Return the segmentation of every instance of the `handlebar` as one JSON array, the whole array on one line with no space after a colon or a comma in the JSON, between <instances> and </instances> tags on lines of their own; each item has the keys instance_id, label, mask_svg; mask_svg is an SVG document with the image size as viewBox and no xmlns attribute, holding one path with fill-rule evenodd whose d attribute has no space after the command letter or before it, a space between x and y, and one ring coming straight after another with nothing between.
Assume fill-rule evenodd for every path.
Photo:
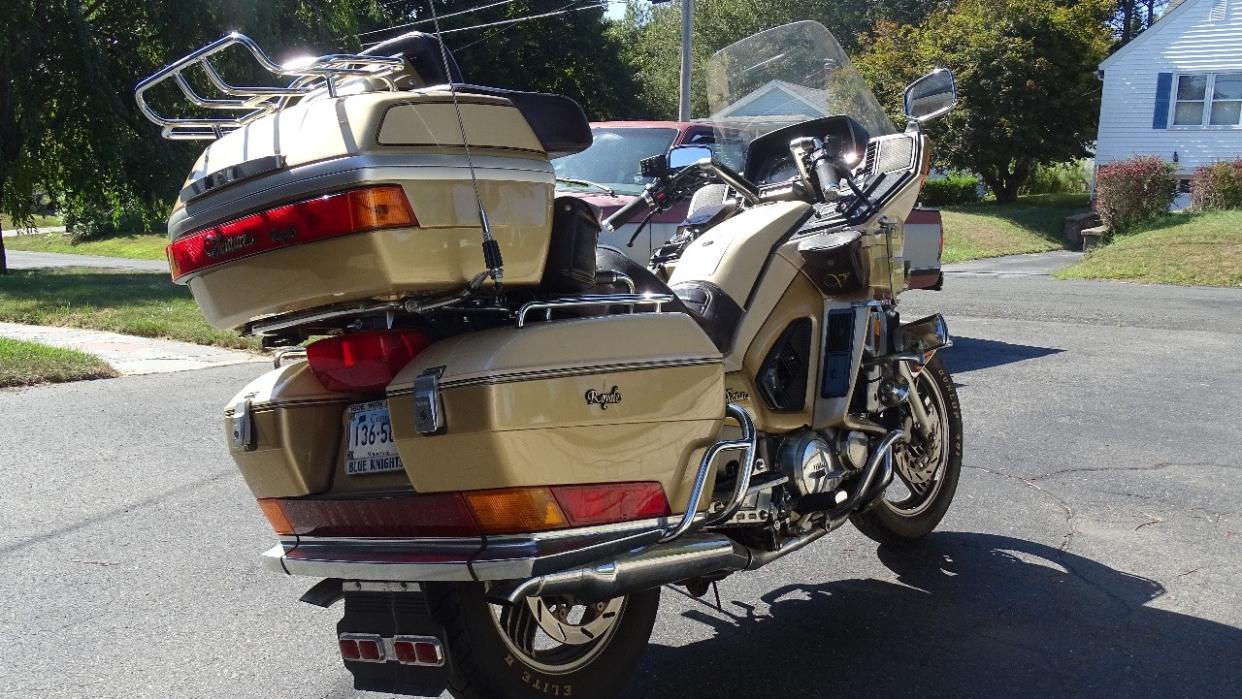
<instances>
[{"instance_id":1,"label":"handlebar","mask_svg":"<svg viewBox=\"0 0 1242 699\"><path fill-rule=\"evenodd\" d=\"M650 207L648 199L649 195L645 192L624 206L602 222L602 226L607 232L612 233L616 232L617 228L627 223L639 210Z\"/></svg>"}]
</instances>

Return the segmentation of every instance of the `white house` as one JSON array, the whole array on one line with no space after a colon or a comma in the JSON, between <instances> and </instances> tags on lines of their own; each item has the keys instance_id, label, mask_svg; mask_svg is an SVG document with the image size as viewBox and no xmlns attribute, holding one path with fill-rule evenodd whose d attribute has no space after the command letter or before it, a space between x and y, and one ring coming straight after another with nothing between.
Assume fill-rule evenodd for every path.
<instances>
[{"instance_id":1,"label":"white house","mask_svg":"<svg viewBox=\"0 0 1242 699\"><path fill-rule=\"evenodd\" d=\"M1218 161L1242 158L1242 0L1170 0L1169 10L1155 24L1100 64L1103 91L1096 158L1097 166L1138 155L1153 155L1177 164L1182 179L1188 178L1198 167Z\"/></svg>"}]
</instances>

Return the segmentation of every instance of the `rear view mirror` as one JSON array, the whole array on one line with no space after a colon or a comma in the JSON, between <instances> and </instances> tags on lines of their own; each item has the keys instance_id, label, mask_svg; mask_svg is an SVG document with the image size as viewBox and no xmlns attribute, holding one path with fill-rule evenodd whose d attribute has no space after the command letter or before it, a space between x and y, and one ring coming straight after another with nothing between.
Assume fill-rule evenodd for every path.
<instances>
[{"instance_id":1,"label":"rear view mirror","mask_svg":"<svg viewBox=\"0 0 1242 699\"><path fill-rule=\"evenodd\" d=\"M706 146L687 145L671 148L667 157L669 171L674 172L693 165L704 159L711 159L713 155L712 150Z\"/></svg>"},{"instance_id":2,"label":"rear view mirror","mask_svg":"<svg viewBox=\"0 0 1242 699\"><path fill-rule=\"evenodd\" d=\"M918 122L930 121L950 111L955 105L957 101L956 83L952 72L944 68L938 68L915 81L906 88L904 96L904 111L907 117Z\"/></svg>"}]
</instances>

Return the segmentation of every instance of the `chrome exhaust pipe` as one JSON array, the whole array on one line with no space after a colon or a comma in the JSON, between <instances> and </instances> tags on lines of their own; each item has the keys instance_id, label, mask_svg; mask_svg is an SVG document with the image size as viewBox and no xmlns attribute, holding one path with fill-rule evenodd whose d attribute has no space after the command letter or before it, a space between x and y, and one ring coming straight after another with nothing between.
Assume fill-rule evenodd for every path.
<instances>
[{"instance_id":1,"label":"chrome exhaust pipe","mask_svg":"<svg viewBox=\"0 0 1242 699\"><path fill-rule=\"evenodd\" d=\"M687 535L676 540L623 555L616 560L592 566L552 573L525 580L503 595L508 602L515 603L527 597L566 594L585 600L605 600L633 592L693 578L725 570L742 570L749 564L750 556L746 548L721 535Z\"/></svg>"},{"instance_id":2,"label":"chrome exhaust pipe","mask_svg":"<svg viewBox=\"0 0 1242 699\"><path fill-rule=\"evenodd\" d=\"M868 494L891 478L891 448L896 442L905 438L905 434L898 430L889 433L872 455L854 495L838 509L828 513L824 524L787 541L775 552L751 549L720 534L708 533L688 534L675 539L620 555L613 561L546 574L525 580L510 589L497 590L499 598L510 603L517 603L528 597L568 595L580 600L599 601L647 589L716 573L756 569L801 549L844 524L855 507L864 503Z\"/></svg>"}]
</instances>

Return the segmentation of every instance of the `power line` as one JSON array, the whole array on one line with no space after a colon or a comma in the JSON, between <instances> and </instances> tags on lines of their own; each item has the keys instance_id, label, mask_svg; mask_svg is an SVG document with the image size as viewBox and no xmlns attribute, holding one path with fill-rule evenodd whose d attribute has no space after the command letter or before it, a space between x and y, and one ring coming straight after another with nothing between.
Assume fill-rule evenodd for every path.
<instances>
[{"instance_id":1,"label":"power line","mask_svg":"<svg viewBox=\"0 0 1242 699\"><path fill-rule=\"evenodd\" d=\"M517 0L498 0L498 1L483 5L439 16L439 19L445 19L488 9L513 3ZM428 23L434 21L431 19L423 19L391 26L386 28L362 32L358 36L365 36L387 32L397 29L401 29Z\"/></svg>"},{"instance_id":2,"label":"power line","mask_svg":"<svg viewBox=\"0 0 1242 699\"><path fill-rule=\"evenodd\" d=\"M519 22L567 14L574 12L601 8L610 4L607 0L583 7L572 7L587 0L573 0L554 11L546 13L496 22L489 24L466 27L448 30L448 32L464 31L470 29L479 29L498 26L503 27L494 29L481 38L454 49L460 51L489 40L513 28Z\"/></svg>"}]
</instances>

